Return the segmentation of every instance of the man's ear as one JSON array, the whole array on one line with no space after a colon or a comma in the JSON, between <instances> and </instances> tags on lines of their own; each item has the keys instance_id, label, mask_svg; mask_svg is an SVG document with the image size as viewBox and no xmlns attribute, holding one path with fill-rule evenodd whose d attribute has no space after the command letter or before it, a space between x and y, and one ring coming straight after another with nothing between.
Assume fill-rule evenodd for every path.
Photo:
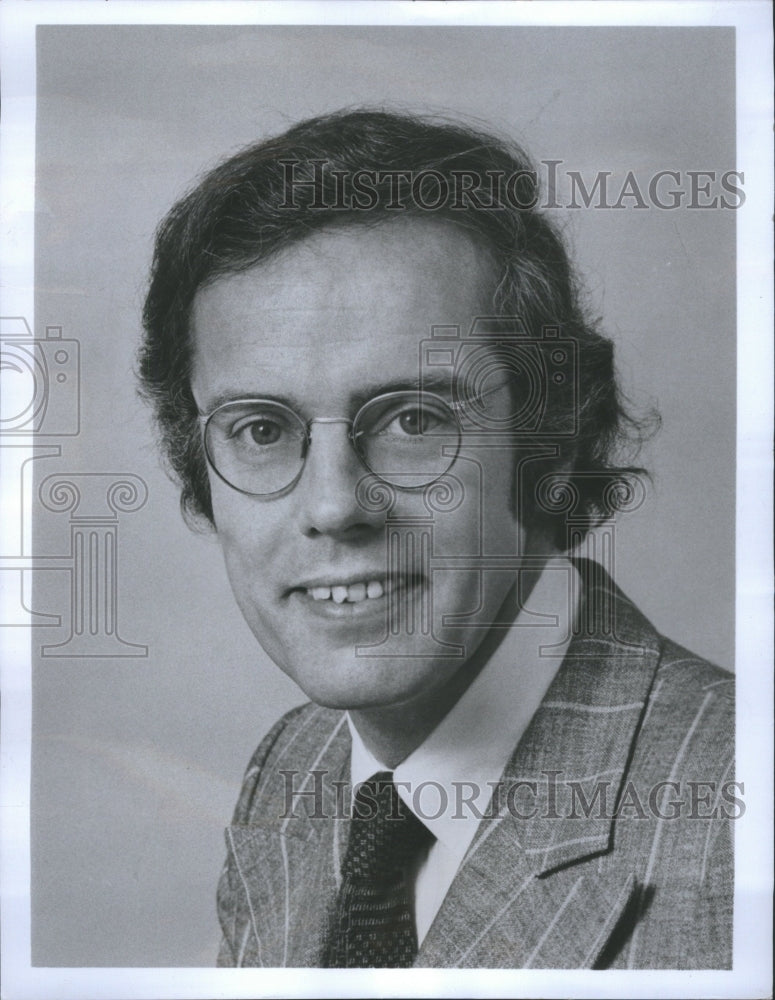
<instances>
[{"instance_id":1,"label":"man's ear","mask_svg":"<svg viewBox=\"0 0 775 1000\"><path fill-rule=\"evenodd\" d=\"M196 534L217 536L217 527L214 519L195 509L190 508L183 498L181 501L181 512L184 522L191 532Z\"/></svg>"}]
</instances>

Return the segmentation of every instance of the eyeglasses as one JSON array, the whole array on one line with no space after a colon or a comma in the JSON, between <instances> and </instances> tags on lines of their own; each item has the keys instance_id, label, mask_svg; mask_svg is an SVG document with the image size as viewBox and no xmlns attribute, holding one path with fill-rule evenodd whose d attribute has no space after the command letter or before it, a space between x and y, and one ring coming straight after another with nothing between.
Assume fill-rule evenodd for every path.
<instances>
[{"instance_id":1,"label":"eyeglasses","mask_svg":"<svg viewBox=\"0 0 775 1000\"><path fill-rule=\"evenodd\" d=\"M208 414L199 415L204 427L204 447L209 464L218 476L231 487L245 494L268 498L289 491L300 478L310 445L313 424L350 423L349 440L365 468L387 483L406 489L422 488L437 480L451 468L459 453L462 431L457 411L461 404L448 402L434 393L422 391L398 391L379 395L362 406L351 420L345 417L318 417L306 421L290 407L272 400L259 398L229 401Z\"/></svg>"}]
</instances>

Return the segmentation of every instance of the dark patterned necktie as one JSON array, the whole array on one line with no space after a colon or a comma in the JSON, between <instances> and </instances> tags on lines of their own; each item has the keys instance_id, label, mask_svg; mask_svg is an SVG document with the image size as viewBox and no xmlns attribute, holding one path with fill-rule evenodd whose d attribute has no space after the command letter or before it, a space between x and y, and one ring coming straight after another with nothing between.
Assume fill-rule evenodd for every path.
<instances>
[{"instance_id":1,"label":"dark patterned necktie","mask_svg":"<svg viewBox=\"0 0 775 1000\"><path fill-rule=\"evenodd\" d=\"M354 800L348 844L342 866L342 880L323 956L322 967L337 968L406 968L412 965L417 953L417 938L408 873L421 851L431 843L433 836L402 802L388 772L380 772L359 787Z\"/></svg>"}]
</instances>

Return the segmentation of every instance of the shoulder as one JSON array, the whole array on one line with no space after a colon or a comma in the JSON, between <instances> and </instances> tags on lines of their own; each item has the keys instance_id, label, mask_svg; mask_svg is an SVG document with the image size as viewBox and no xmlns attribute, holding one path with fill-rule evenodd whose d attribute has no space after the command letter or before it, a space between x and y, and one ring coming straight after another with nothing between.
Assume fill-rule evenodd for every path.
<instances>
[{"instance_id":1,"label":"shoulder","mask_svg":"<svg viewBox=\"0 0 775 1000\"><path fill-rule=\"evenodd\" d=\"M732 776L735 733L735 682L733 674L709 662L670 640L660 637L660 655L640 729L640 742L646 741L651 747L651 760L660 762L663 769L669 762L671 772L679 774L686 780L719 780L723 774Z\"/></svg>"},{"instance_id":2,"label":"shoulder","mask_svg":"<svg viewBox=\"0 0 775 1000\"><path fill-rule=\"evenodd\" d=\"M648 721L651 729L686 734L713 722L723 727L730 737L734 732L734 675L692 652L659 632L643 612L613 581L601 565L587 560L574 560L583 581L583 597L579 620L587 626L580 641L571 645L568 656L581 655L594 665L596 675L609 686L638 689L645 702L642 728Z\"/></svg>"},{"instance_id":3,"label":"shoulder","mask_svg":"<svg viewBox=\"0 0 775 1000\"><path fill-rule=\"evenodd\" d=\"M732 673L702 658L667 638L660 636L661 653L651 698L653 704L667 702L674 711L690 711L695 708L704 715L727 715L734 711L735 679Z\"/></svg>"},{"instance_id":4,"label":"shoulder","mask_svg":"<svg viewBox=\"0 0 775 1000\"><path fill-rule=\"evenodd\" d=\"M661 634L627 595L622 592L599 564L578 560L577 565L584 581L580 621L586 627L569 647L568 660L573 670L573 687L579 699L595 704L600 712L612 705L632 710L627 726L613 715L606 745L616 745L628 755L624 776L636 784L639 793L661 795L665 783L680 783L682 791L694 804L701 788L714 788L713 797L733 794L735 734L735 676ZM587 738L597 747L603 738L601 715L596 729L587 731ZM697 812L690 804L689 813Z\"/></svg>"},{"instance_id":5,"label":"shoulder","mask_svg":"<svg viewBox=\"0 0 775 1000\"><path fill-rule=\"evenodd\" d=\"M261 741L250 759L244 775L232 822L236 824L248 824L260 809L258 800L260 790L284 773L308 769L332 735L342 729L344 714L340 711L330 710L309 702L289 711L276 722Z\"/></svg>"}]
</instances>

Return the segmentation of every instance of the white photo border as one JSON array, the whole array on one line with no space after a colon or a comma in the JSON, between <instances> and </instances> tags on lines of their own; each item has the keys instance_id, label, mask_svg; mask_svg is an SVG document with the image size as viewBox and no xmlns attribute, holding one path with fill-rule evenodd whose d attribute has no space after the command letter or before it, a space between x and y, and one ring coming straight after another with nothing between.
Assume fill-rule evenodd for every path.
<instances>
[{"instance_id":1,"label":"white photo border","mask_svg":"<svg viewBox=\"0 0 775 1000\"><path fill-rule=\"evenodd\" d=\"M204 0L193 2L27 2L6 0L1 9L3 116L0 143L0 190L2 194L2 314L34 318L35 32L37 24L159 24L566 25L735 26L737 41L737 163L745 173L746 201L737 214L738 347L737 512L737 662L772 662L771 560L772 524L772 228L773 182L771 158L772 86L770 5L762 0L715 2L542 2L437 4L433 2L231 2ZM117 968L48 969L30 966L30 893L29 814L31 716L29 631L5 628L0 634L2 645L2 994L10 1000L100 997L126 998L392 995L399 996L763 997L771 986L772 796L772 675L743 669L738 671L738 773L745 776L746 819L736 825L736 873L734 959L733 971L628 972L460 970L362 971ZM23 517L19 497L3 490L3 512L17 521Z\"/></svg>"}]
</instances>

